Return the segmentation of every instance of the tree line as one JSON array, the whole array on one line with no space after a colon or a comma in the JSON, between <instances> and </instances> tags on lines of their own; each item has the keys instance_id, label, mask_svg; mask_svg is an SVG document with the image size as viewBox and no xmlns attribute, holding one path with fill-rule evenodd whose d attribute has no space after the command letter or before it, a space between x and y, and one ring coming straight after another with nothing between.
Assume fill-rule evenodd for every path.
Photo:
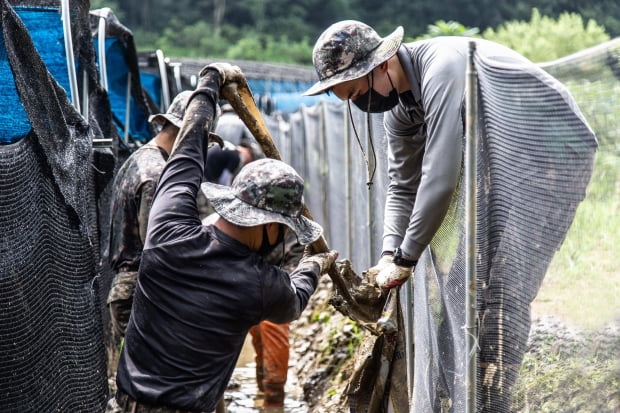
<instances>
[{"instance_id":1,"label":"tree line","mask_svg":"<svg viewBox=\"0 0 620 413\"><path fill-rule=\"evenodd\" d=\"M339 20L354 19L362 21L374 27L380 35L387 35L400 25L404 27L407 41L428 35L434 28L438 34L453 34L455 24L464 34L501 32L507 24L540 24L544 18L559 23L562 18L578 16L582 22L582 31L591 33L592 27L605 33L608 38L620 35L620 3L616 0L598 0L594 2L576 2L572 0L446 0L439 2L435 0L396 0L383 4L368 0L210 0L198 2L191 0L91 0L91 8L110 7L124 24L133 31L138 49L161 48L167 55L184 56L207 56L306 64L311 64L311 50L316 39L327 26ZM574 37L566 39L569 43L576 41ZM566 28L574 34L575 28Z\"/></svg>"}]
</instances>

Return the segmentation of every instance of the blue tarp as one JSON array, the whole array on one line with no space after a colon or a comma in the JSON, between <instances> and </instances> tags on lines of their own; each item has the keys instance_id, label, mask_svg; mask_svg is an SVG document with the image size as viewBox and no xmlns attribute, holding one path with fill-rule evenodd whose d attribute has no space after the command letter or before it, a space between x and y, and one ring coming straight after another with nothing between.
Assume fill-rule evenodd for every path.
<instances>
[{"instance_id":1,"label":"blue tarp","mask_svg":"<svg viewBox=\"0 0 620 413\"><path fill-rule=\"evenodd\" d=\"M156 104L157 106L161 108L161 96L162 84L160 76L151 73L145 72L140 72L141 82L144 89L146 91Z\"/></svg>"},{"instance_id":2,"label":"blue tarp","mask_svg":"<svg viewBox=\"0 0 620 413\"><path fill-rule=\"evenodd\" d=\"M125 133L126 115L127 77L129 70L125 57L125 50L121 41L117 38L113 37L108 37L105 42L106 52L106 68L108 83L108 92L111 109L115 117L119 135L123 137ZM151 134L148 127L148 122L139 106L131 96L130 105L130 116L129 135L135 140L145 142L151 139ZM97 58L99 60L99 51L96 46ZM93 41L98 44L98 39L96 36ZM140 74L141 80L144 74Z\"/></svg>"},{"instance_id":3,"label":"blue tarp","mask_svg":"<svg viewBox=\"0 0 620 413\"><path fill-rule=\"evenodd\" d=\"M36 48L52 76L67 93L68 97L71 99L70 85L66 59L63 30L60 11L56 8L19 7L13 7L28 30ZM31 130L31 125L16 90L12 72L8 60L4 42L0 40L0 102L0 144L12 143L18 140Z\"/></svg>"}]
</instances>

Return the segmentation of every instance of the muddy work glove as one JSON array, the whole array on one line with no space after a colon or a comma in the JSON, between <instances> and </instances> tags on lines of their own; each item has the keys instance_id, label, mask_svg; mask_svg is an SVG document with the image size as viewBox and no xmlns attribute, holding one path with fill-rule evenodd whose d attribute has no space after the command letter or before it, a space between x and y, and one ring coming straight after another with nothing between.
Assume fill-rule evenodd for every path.
<instances>
[{"instance_id":1,"label":"muddy work glove","mask_svg":"<svg viewBox=\"0 0 620 413\"><path fill-rule=\"evenodd\" d=\"M376 265L363 272L363 275L369 284L375 284L377 275L384 269L389 266L392 262L392 254L386 254L384 253L381 257Z\"/></svg>"},{"instance_id":2,"label":"muddy work glove","mask_svg":"<svg viewBox=\"0 0 620 413\"><path fill-rule=\"evenodd\" d=\"M245 78L241 70L238 66L223 62L216 62L205 66L200 72L199 76L202 77L210 70L214 70L218 72L220 76L221 82L221 86L227 85L227 84L240 81Z\"/></svg>"},{"instance_id":3,"label":"muddy work glove","mask_svg":"<svg viewBox=\"0 0 620 413\"><path fill-rule=\"evenodd\" d=\"M334 250L322 253L312 254L310 247L306 246L304 250L304 254L298 265L298 268L307 267L314 267L318 266L318 274L319 276L327 272L329 268L333 265L338 256L338 252Z\"/></svg>"},{"instance_id":4,"label":"muddy work glove","mask_svg":"<svg viewBox=\"0 0 620 413\"><path fill-rule=\"evenodd\" d=\"M412 274L417 263L417 261L403 258L400 248L397 248L392 257L392 262L382 269L376 276L376 282L378 286L384 289L390 289L402 285Z\"/></svg>"}]
</instances>

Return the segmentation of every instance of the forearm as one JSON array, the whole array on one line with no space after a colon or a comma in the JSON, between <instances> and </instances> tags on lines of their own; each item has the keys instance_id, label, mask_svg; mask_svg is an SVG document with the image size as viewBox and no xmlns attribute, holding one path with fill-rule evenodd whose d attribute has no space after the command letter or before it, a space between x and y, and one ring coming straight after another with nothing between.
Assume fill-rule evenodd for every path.
<instances>
[{"instance_id":1,"label":"forearm","mask_svg":"<svg viewBox=\"0 0 620 413\"><path fill-rule=\"evenodd\" d=\"M167 236L172 233L166 229L167 225L180 225L186 225L189 230L200 225L196 196L201 184L204 172L208 142L208 135L213 123L215 111L215 106L219 96L219 74L214 71L210 71L201 78L199 85L189 100L185 112L183 125L180 130L171 155L162 174L158 184L151 209L149 220L149 228L145 248L149 247L152 242L165 242Z\"/></svg>"},{"instance_id":2,"label":"forearm","mask_svg":"<svg viewBox=\"0 0 620 413\"><path fill-rule=\"evenodd\" d=\"M393 125L400 126L399 120L395 120L386 125L388 144L388 173L390 181L387 191L384 212L384 226L382 251L392 251L401 245L411 218L418 191L418 187L420 182L424 143L423 139L407 130L401 130Z\"/></svg>"},{"instance_id":3,"label":"forearm","mask_svg":"<svg viewBox=\"0 0 620 413\"><path fill-rule=\"evenodd\" d=\"M318 283L320 268L318 264L305 265L301 263L290 275L291 283L295 288L299 306L299 314L295 317L297 318L305 308L309 300L309 299L316 289Z\"/></svg>"}]
</instances>

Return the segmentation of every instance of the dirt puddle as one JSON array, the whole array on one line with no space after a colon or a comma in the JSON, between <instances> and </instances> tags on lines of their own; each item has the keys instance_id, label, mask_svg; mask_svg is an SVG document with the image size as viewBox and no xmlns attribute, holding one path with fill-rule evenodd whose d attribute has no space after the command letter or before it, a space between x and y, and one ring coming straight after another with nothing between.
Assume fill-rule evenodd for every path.
<instances>
[{"instance_id":1,"label":"dirt puddle","mask_svg":"<svg viewBox=\"0 0 620 413\"><path fill-rule=\"evenodd\" d=\"M307 405L303 400L303 392L290 366L285 391L286 391L284 404L284 408L262 408L262 397L258 393L255 374L254 350L252 345L250 335L248 335L234 372L224 396L226 401L227 409L227 413L246 413L253 412L276 413L307 413L308 409ZM294 355L292 351L291 352L289 363L294 363Z\"/></svg>"}]
</instances>

